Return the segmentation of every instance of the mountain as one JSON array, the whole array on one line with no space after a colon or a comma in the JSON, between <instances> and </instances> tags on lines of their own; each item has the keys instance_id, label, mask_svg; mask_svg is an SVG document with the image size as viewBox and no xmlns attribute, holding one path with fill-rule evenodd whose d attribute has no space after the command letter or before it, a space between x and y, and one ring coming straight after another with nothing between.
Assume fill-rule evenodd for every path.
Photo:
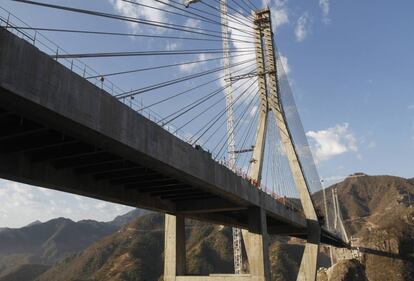
<instances>
[{"instance_id":1,"label":"mountain","mask_svg":"<svg viewBox=\"0 0 414 281\"><path fill-rule=\"evenodd\" d=\"M355 237L359 243L369 249L373 253L363 252L362 263L355 260L340 262L330 269L330 278L319 280L367 280L371 281L388 280L411 280L413 265L408 259L414 238L408 234L413 230L413 224L408 220L413 209L409 199L414 193L414 186L409 180L386 176L364 176L356 178L349 178L342 182L327 189L328 205L331 197L332 187L337 189L345 222L349 230L349 234ZM83 251L68 258L49 269L36 280L76 280L80 281L107 280L121 281L136 280L161 280L163 261L163 215L153 213L140 217L113 234L95 243ZM187 250L187 269L190 274L229 273L233 272L231 228L188 220L186 224ZM294 280L298 270L298 266L303 250L302 240L279 237L273 237L270 247L272 276L274 281ZM326 266L326 255L321 254L321 266ZM322 207L321 195L317 195L315 201ZM368 231L365 225L371 226Z\"/></svg>"},{"instance_id":2,"label":"mountain","mask_svg":"<svg viewBox=\"0 0 414 281\"><path fill-rule=\"evenodd\" d=\"M31 226L38 224L41 224L42 222L38 220L35 221L27 225L26 227Z\"/></svg>"},{"instance_id":3,"label":"mountain","mask_svg":"<svg viewBox=\"0 0 414 281\"><path fill-rule=\"evenodd\" d=\"M354 260L341 261L326 271L320 272L318 281L346 281L361 280L378 281L382 280L399 281L414 280L414 199L414 184L411 180L388 176L363 176L348 178L326 190L328 205L332 204L332 188L337 190L343 216L349 235L360 249L362 256L360 261ZM156 213L149 213L136 218L108 236L99 239L78 252L65 257L50 267L39 267L35 264L26 264L15 271L10 271L0 281L9 280L34 280L38 281L61 280L93 281L97 280L126 281L162 280L164 239L164 216ZM231 228L190 220L186 220L187 269L190 274L233 273L232 238ZM299 263L303 250L303 240L274 236L270 244L272 281L294 280L298 270ZM323 248L321 252L320 266L327 267L327 249ZM314 199L319 208L323 207L322 194L315 194ZM19 253L14 253L13 257L17 262L22 258ZM24 275L26 279L12 279L18 274ZM128 214L113 221L121 221L132 214ZM243 268L248 269L247 262ZM140 211L134 211L139 215ZM0 253L0 265L2 259Z\"/></svg>"},{"instance_id":4,"label":"mountain","mask_svg":"<svg viewBox=\"0 0 414 281\"><path fill-rule=\"evenodd\" d=\"M348 231L351 235L355 235L367 229L378 224L382 225L385 224L385 220L392 222L394 218L409 212L414 201L414 182L403 178L388 176L370 176L366 175L364 176L347 178L343 181L325 189L328 209L332 209L332 189L338 190L338 199L340 203L341 211L344 220ZM323 196L321 191L313 197L316 205L323 211ZM329 212L329 219L332 220L333 214Z\"/></svg>"},{"instance_id":5,"label":"mountain","mask_svg":"<svg viewBox=\"0 0 414 281\"><path fill-rule=\"evenodd\" d=\"M49 269L50 266L46 265L36 264L22 264L22 265L12 270L1 277L0 278L1 281L26 281L33 280L38 276L45 272L45 271Z\"/></svg>"},{"instance_id":6,"label":"mountain","mask_svg":"<svg viewBox=\"0 0 414 281\"><path fill-rule=\"evenodd\" d=\"M14 271L21 266L31 264L51 265L64 257L75 253L82 250L88 246L93 242L106 236L117 230L116 227L105 223L101 223L93 221L86 221L74 222L71 220L63 218L57 218L44 223L31 225L18 229L7 229L0 232L0 277Z\"/></svg>"},{"instance_id":7,"label":"mountain","mask_svg":"<svg viewBox=\"0 0 414 281\"><path fill-rule=\"evenodd\" d=\"M0 255L17 254L23 254L30 253L30 261L39 262L52 263L68 253L73 253L83 249L94 241L110 234L117 230L115 227L108 224L89 220L75 222L69 219L61 218L57 218L49 221L45 223L32 225L18 229L9 229L0 233Z\"/></svg>"},{"instance_id":8,"label":"mountain","mask_svg":"<svg viewBox=\"0 0 414 281\"><path fill-rule=\"evenodd\" d=\"M351 177L325 190L329 207L332 203L332 189L336 188L338 192L338 198L341 205L341 211L348 234L352 239L354 245L360 247L362 254L362 260L368 280L414 280L414 184L413 180L389 176L363 176L359 177ZM321 195L315 196L317 204L322 204Z\"/></svg>"},{"instance_id":9,"label":"mountain","mask_svg":"<svg viewBox=\"0 0 414 281\"><path fill-rule=\"evenodd\" d=\"M47 280L103 280L156 280L160 278L163 266L164 230L164 216L159 214L150 214L139 218L124 227L118 232L95 243L83 251L64 260L39 277L38 281ZM228 232L221 253L211 249L212 256L200 254L208 251L211 247L210 243L219 243L220 238L210 242L207 235L215 230L213 226L202 227L199 223L195 223L193 227L186 228L190 238L189 248L191 260L190 269L195 273L205 272L215 266L226 269L231 267L230 258L228 254L229 236Z\"/></svg>"},{"instance_id":10,"label":"mountain","mask_svg":"<svg viewBox=\"0 0 414 281\"><path fill-rule=\"evenodd\" d=\"M151 212L146 210L140 209L135 209L125 214L115 217L115 219L108 223L114 226L120 227L143 215L150 213Z\"/></svg>"},{"instance_id":11,"label":"mountain","mask_svg":"<svg viewBox=\"0 0 414 281\"><path fill-rule=\"evenodd\" d=\"M89 246L94 242L115 232L120 229L121 225L128 222L141 215L143 211L136 209L126 214L116 217L112 222L99 222L91 220L85 220L77 222L64 218L57 218L44 223L36 221L22 228L17 229L3 228L0 232L0 280L31 280L38 275L42 273L52 265L66 257L83 250ZM20 277L25 275L25 279Z\"/></svg>"},{"instance_id":12,"label":"mountain","mask_svg":"<svg viewBox=\"0 0 414 281\"><path fill-rule=\"evenodd\" d=\"M35 280L44 281L49 280L62 281L66 280L89 281L99 280L104 281L127 281L162 280L164 240L164 215L154 213L140 217L127 225L117 232L95 243L83 251L70 257L55 265ZM211 273L233 273L232 228L195 221L186 220L187 268L189 274L196 275L205 275ZM271 267L278 280L291 280L298 272L298 262L303 250L303 245L285 243L282 239L273 238L270 251L275 254L271 256Z\"/></svg>"}]
</instances>

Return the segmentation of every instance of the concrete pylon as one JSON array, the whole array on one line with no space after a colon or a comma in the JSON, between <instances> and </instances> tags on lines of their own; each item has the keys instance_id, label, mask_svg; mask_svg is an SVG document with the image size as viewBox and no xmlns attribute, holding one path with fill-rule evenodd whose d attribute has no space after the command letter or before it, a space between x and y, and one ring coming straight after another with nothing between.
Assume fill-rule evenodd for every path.
<instances>
[{"instance_id":1,"label":"concrete pylon","mask_svg":"<svg viewBox=\"0 0 414 281\"><path fill-rule=\"evenodd\" d=\"M290 132L280 99L275 51L274 46L274 37L272 29L270 10L266 9L255 13L255 24L257 28L261 30L262 35L261 46L266 50L261 52L266 54L264 64L265 68L268 95L269 109L273 112L285 153L287 157L297 190L299 194L305 216L307 220L308 234L307 241L301 263L297 280L304 281L316 281L317 261L320 239L320 227L317 216L303 170Z\"/></svg>"},{"instance_id":2,"label":"concrete pylon","mask_svg":"<svg viewBox=\"0 0 414 281\"><path fill-rule=\"evenodd\" d=\"M248 209L249 230L242 230L242 234L249 264L249 267L252 280L259 281L270 281L271 277L268 248L269 244L267 229L266 215L263 210L255 208ZM263 35L261 27L256 24L255 33L255 42L256 64L260 103L258 124L256 134L256 139L251 160L249 177L255 180L257 184L260 184L263 165L267 127L268 114L269 110L268 93L265 69L265 63L263 43L262 39Z\"/></svg>"},{"instance_id":3,"label":"concrete pylon","mask_svg":"<svg viewBox=\"0 0 414 281\"><path fill-rule=\"evenodd\" d=\"M266 9L254 13L256 60L258 81L260 100L259 117L256 140L250 170L250 177L260 184L264 156L268 114L273 112L284 148L307 221L308 235L306 244L297 279L299 281L315 281L321 230L303 170L287 124L282 105L280 102L275 52L273 44L273 36L270 11ZM248 211L248 230L242 231L249 264L250 274L234 275L227 274L204 276L186 276L185 265L185 242L184 217L166 215L165 230L165 254L164 281L238 281L242 280L261 281L271 281L271 276L269 254L269 239L267 231L266 211L259 207L250 207Z\"/></svg>"}]
</instances>

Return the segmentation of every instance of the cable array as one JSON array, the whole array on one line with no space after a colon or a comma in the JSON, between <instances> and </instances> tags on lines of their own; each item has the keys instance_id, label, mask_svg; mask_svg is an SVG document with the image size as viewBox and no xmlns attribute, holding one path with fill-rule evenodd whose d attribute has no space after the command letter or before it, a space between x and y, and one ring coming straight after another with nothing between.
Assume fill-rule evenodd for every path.
<instances>
[{"instance_id":1,"label":"cable array","mask_svg":"<svg viewBox=\"0 0 414 281\"><path fill-rule=\"evenodd\" d=\"M69 6L59 5L29 0L9 0L34 7L34 14L39 10L58 11L68 17L84 17L106 23L99 31L92 26L55 26L31 27L25 24L11 25L3 15L0 20L8 29L17 31L34 43L43 33L60 38L67 36L84 42L82 49L69 52L59 48L44 51L57 61L63 63L85 60L102 71L90 73L84 71L83 76L144 116L190 144L210 153L212 158L249 180L249 171L252 160L252 149L256 139L256 130L259 118L259 91L257 79L254 21L252 10L258 10L254 0L228 0L227 26L230 31L229 43L231 83L226 83L223 64L222 29L220 0L200 1L187 7L178 0L155 0L151 2L134 0L119 0L132 11L144 11L160 13L162 17L154 18L131 12L126 14L114 9L95 10L83 8L81 4ZM260 188L297 210L301 208L298 204L298 196L280 138L276 122L270 113L268 122L269 126L266 142L262 184ZM278 56L279 90L285 109L293 106L288 82ZM293 132L295 144L299 145L303 139L303 129L297 114L285 111L286 115ZM229 136L235 134L236 158L231 168L227 160L228 150L227 143ZM234 114L233 134L228 134L225 119L231 105ZM226 105L224 92L230 86L234 97L232 104ZM315 172L308 165L305 158L304 163L307 175ZM92 39L112 44L90 44ZM109 92L107 83L110 79L114 81ZM123 86L118 88L115 83Z\"/></svg>"}]
</instances>

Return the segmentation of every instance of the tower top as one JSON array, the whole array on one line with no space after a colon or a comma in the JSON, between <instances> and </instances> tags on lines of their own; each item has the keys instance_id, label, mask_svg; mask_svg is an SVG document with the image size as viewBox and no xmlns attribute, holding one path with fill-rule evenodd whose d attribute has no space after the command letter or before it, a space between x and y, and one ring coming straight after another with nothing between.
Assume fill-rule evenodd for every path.
<instances>
[{"instance_id":1,"label":"tower top","mask_svg":"<svg viewBox=\"0 0 414 281\"><path fill-rule=\"evenodd\" d=\"M258 10L253 12L254 19L254 23L257 24L263 23L265 22L269 22L271 18L270 13L270 9L268 8L264 8L266 9Z\"/></svg>"}]
</instances>

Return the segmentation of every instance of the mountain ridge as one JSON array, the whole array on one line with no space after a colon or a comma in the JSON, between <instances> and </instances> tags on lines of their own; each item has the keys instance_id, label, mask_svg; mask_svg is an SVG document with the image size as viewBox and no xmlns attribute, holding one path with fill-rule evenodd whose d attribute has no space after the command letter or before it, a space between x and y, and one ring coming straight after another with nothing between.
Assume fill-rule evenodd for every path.
<instances>
[{"instance_id":1,"label":"mountain ridge","mask_svg":"<svg viewBox=\"0 0 414 281\"><path fill-rule=\"evenodd\" d=\"M366 176L349 178L326 189L328 204L332 204L332 189L336 187L344 220L350 236L362 250L367 249L372 252L362 252L361 262L356 261L340 263L333 272L338 272L347 279L319 279L328 281L339 280L363 280L350 278L354 271L370 281L381 281L385 280L398 281L413 280L414 272L414 213L413 207L414 189L413 179L388 176ZM49 268L36 268L37 275L30 276L28 280L44 281L48 280L63 281L69 280L86 281L127 281L162 280L164 232L163 215L151 213L140 216L107 236L92 242L89 246L60 260ZM229 273L233 271L231 228L194 221L188 219L186 225L187 247L187 269L190 274ZM295 278L303 248L303 240L275 236L271 238L270 253L273 281L291 280ZM327 267L328 250L322 249L320 258L321 262L319 266ZM320 194L314 197L317 205L322 203ZM16 270L13 274L20 274L22 271ZM11 280L0 277L0 281ZM244 269L249 268L245 262Z\"/></svg>"},{"instance_id":2,"label":"mountain ridge","mask_svg":"<svg viewBox=\"0 0 414 281\"><path fill-rule=\"evenodd\" d=\"M111 234L119 230L120 226L120 221L126 221L142 214L141 210L133 210L123 215L118 216L113 220L109 222L99 222L92 220L81 220L77 222L63 217L52 219L43 223L32 223L21 228L4 228L0 233L0 279L5 276L12 274L20 274L19 270L27 273L30 269L30 265L34 265L35 273L40 274L40 269L44 270L55 263L86 248L94 242Z\"/></svg>"}]
</instances>

